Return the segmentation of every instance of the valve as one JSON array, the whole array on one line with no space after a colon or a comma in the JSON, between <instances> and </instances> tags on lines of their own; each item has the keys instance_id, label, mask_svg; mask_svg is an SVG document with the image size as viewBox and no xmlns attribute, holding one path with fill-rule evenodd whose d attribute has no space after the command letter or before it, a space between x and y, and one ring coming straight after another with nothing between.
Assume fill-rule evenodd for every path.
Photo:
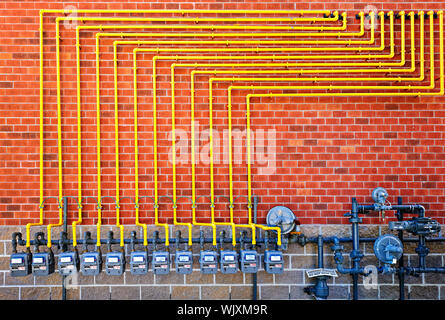
<instances>
[{"instance_id":1,"label":"valve","mask_svg":"<svg viewBox=\"0 0 445 320\"><path fill-rule=\"evenodd\" d=\"M381 262L385 264L384 271L392 271L390 266L396 264L401 257L403 253L403 245L399 238L390 234L386 234L381 236L375 241L374 246L374 251L375 255Z\"/></svg>"},{"instance_id":2,"label":"valve","mask_svg":"<svg viewBox=\"0 0 445 320\"><path fill-rule=\"evenodd\" d=\"M385 219L385 210L389 209L391 207L385 205L386 201L388 197L388 193L385 189L381 187L377 187L372 191L371 196L375 203L374 204L374 210L379 212L379 217L380 215L384 221Z\"/></svg>"},{"instance_id":3,"label":"valve","mask_svg":"<svg viewBox=\"0 0 445 320\"><path fill-rule=\"evenodd\" d=\"M137 251L135 250L136 232L132 230L131 237L131 242L130 265L130 272L135 275L142 275L147 273L149 265L148 260L148 254L147 249L143 250L139 250Z\"/></svg>"},{"instance_id":4,"label":"valve","mask_svg":"<svg viewBox=\"0 0 445 320\"><path fill-rule=\"evenodd\" d=\"M399 231L401 230L406 231L414 235L425 236L430 236L436 233L440 232L441 228L440 224L436 221L428 217L414 217L410 220L404 221L393 221L389 222L389 230L395 230Z\"/></svg>"}]
</instances>

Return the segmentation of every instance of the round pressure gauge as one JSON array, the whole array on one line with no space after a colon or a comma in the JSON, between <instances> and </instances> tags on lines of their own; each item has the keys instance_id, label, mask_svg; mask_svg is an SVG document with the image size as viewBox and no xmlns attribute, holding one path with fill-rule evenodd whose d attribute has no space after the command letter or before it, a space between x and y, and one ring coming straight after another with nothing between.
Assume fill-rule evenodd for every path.
<instances>
[{"instance_id":1,"label":"round pressure gauge","mask_svg":"<svg viewBox=\"0 0 445 320\"><path fill-rule=\"evenodd\" d=\"M290 232L294 229L295 225L296 216L289 208L282 206L276 206L271 208L268 213L266 219L267 225L275 227L277 226L281 228L283 234L286 234Z\"/></svg>"}]
</instances>

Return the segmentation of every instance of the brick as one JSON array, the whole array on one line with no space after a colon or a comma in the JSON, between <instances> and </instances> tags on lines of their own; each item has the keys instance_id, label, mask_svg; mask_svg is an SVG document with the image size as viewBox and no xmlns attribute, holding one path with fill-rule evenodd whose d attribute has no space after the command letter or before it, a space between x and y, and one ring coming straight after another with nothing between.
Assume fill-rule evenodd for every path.
<instances>
[{"instance_id":1,"label":"brick","mask_svg":"<svg viewBox=\"0 0 445 320\"><path fill-rule=\"evenodd\" d=\"M398 283L396 284L398 285L380 285L379 288L379 293L380 299L391 300L398 300L400 297L400 293ZM405 299L408 295L408 287L405 286Z\"/></svg>"},{"instance_id":2,"label":"brick","mask_svg":"<svg viewBox=\"0 0 445 320\"><path fill-rule=\"evenodd\" d=\"M284 271L283 273L275 275L275 283L278 284L289 284L302 283L303 281L303 271Z\"/></svg>"},{"instance_id":3,"label":"brick","mask_svg":"<svg viewBox=\"0 0 445 320\"><path fill-rule=\"evenodd\" d=\"M243 275L240 271L234 274L221 274L219 271L216 275L215 273L215 283L218 284L242 284L244 283L244 279Z\"/></svg>"},{"instance_id":4,"label":"brick","mask_svg":"<svg viewBox=\"0 0 445 320\"><path fill-rule=\"evenodd\" d=\"M3 300L18 300L19 298L19 288L15 287L0 287L0 299Z\"/></svg>"},{"instance_id":5,"label":"brick","mask_svg":"<svg viewBox=\"0 0 445 320\"><path fill-rule=\"evenodd\" d=\"M237 300L248 300L252 299L252 294L253 294L252 290L252 286L240 285L232 285L230 291L230 299Z\"/></svg>"},{"instance_id":6,"label":"brick","mask_svg":"<svg viewBox=\"0 0 445 320\"><path fill-rule=\"evenodd\" d=\"M416 299L426 300L424 299L431 300L436 300L438 299L439 289L437 286L421 286L411 285L409 288L409 299Z\"/></svg>"},{"instance_id":7,"label":"brick","mask_svg":"<svg viewBox=\"0 0 445 320\"><path fill-rule=\"evenodd\" d=\"M329 295L328 299L333 300L340 300L349 299L350 295L349 290L349 286L342 286L338 285L332 286L333 285L329 286Z\"/></svg>"},{"instance_id":8,"label":"brick","mask_svg":"<svg viewBox=\"0 0 445 320\"><path fill-rule=\"evenodd\" d=\"M80 287L76 288L68 289L66 291L66 300L80 300ZM62 300L62 288L60 287L50 287L50 299L53 300Z\"/></svg>"},{"instance_id":9,"label":"brick","mask_svg":"<svg viewBox=\"0 0 445 320\"><path fill-rule=\"evenodd\" d=\"M142 286L141 289L141 299L144 300L169 300L170 298L170 290L169 286Z\"/></svg>"},{"instance_id":10,"label":"brick","mask_svg":"<svg viewBox=\"0 0 445 320\"><path fill-rule=\"evenodd\" d=\"M289 286L278 285L274 286L266 285L262 285L260 288L260 295L262 300L271 300L269 299L278 300L289 299Z\"/></svg>"},{"instance_id":11,"label":"brick","mask_svg":"<svg viewBox=\"0 0 445 320\"><path fill-rule=\"evenodd\" d=\"M153 284L154 282L154 274L151 272L146 273L148 274L142 275L134 275L129 272L126 272L125 275L125 284L142 284L140 285Z\"/></svg>"},{"instance_id":12,"label":"brick","mask_svg":"<svg viewBox=\"0 0 445 320\"><path fill-rule=\"evenodd\" d=\"M110 298L110 287L108 286L98 286L96 287L81 287L80 296L81 294L81 300L109 300Z\"/></svg>"},{"instance_id":13,"label":"brick","mask_svg":"<svg viewBox=\"0 0 445 320\"><path fill-rule=\"evenodd\" d=\"M140 287L138 286L130 286L132 287L126 286L111 286L111 300L140 300L140 295L141 297L140 291Z\"/></svg>"},{"instance_id":14,"label":"brick","mask_svg":"<svg viewBox=\"0 0 445 320\"><path fill-rule=\"evenodd\" d=\"M207 300L226 300L230 298L230 287L228 286L201 286L201 298Z\"/></svg>"},{"instance_id":15,"label":"brick","mask_svg":"<svg viewBox=\"0 0 445 320\"><path fill-rule=\"evenodd\" d=\"M290 290L289 297L290 300L313 300L313 297L312 297L304 292L304 288L308 286L299 285L297 286L293 285L295 286L290 286Z\"/></svg>"},{"instance_id":16,"label":"brick","mask_svg":"<svg viewBox=\"0 0 445 320\"><path fill-rule=\"evenodd\" d=\"M171 295L171 299L174 300L190 300L199 299L199 287L195 286L172 286Z\"/></svg>"},{"instance_id":17,"label":"brick","mask_svg":"<svg viewBox=\"0 0 445 320\"><path fill-rule=\"evenodd\" d=\"M21 295L21 300L50 300L50 288L48 287L35 287L31 288L26 287L22 288L21 287L21 292L20 297Z\"/></svg>"}]
</instances>

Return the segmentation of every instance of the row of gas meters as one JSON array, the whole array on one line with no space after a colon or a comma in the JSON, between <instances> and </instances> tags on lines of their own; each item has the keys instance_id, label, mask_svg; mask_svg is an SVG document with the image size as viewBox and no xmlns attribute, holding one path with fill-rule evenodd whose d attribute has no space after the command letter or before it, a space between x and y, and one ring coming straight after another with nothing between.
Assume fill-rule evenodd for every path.
<instances>
[{"instance_id":1,"label":"row of gas meters","mask_svg":"<svg viewBox=\"0 0 445 320\"><path fill-rule=\"evenodd\" d=\"M89 251L79 254L75 251L67 251L59 254L57 266L60 274L66 276L79 271L84 275L91 276L98 275L102 270L104 260L106 274L120 276L125 271L126 263L125 251L109 251L104 258L99 251ZM219 268L221 273L226 274L236 273L240 270L245 273L258 273L260 262L260 256L256 250L220 250L208 250L200 252L199 259L200 271L204 274L216 274ZM54 254L50 252L38 252L33 254L29 252L13 253L10 258L10 274L15 277L26 276L32 273L35 276L47 276L54 272L56 264ZM146 251L131 251L129 264L131 274L142 275L148 273L150 264L154 274L168 274L170 270L171 260L169 251L153 251L151 255ZM266 272L275 274L283 272L284 266L283 253L278 250L265 250L263 257L264 268ZM174 259L176 272L180 274L190 274L193 270L193 253L189 250L176 251Z\"/></svg>"}]
</instances>

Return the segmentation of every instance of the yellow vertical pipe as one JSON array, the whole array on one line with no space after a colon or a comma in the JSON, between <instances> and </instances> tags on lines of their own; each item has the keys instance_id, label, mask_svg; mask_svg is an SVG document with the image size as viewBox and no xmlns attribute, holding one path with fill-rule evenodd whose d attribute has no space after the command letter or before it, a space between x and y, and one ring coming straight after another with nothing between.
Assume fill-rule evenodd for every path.
<instances>
[{"instance_id":1,"label":"yellow vertical pipe","mask_svg":"<svg viewBox=\"0 0 445 320\"><path fill-rule=\"evenodd\" d=\"M43 10L40 10L39 15L39 33L40 37L39 42L39 53L40 57L39 70L39 91L40 95L39 100L39 135L40 133L39 142L39 204L39 223L28 223L26 226L26 247L29 249L31 245L30 240L30 230L31 226L43 225L43 203L44 199L43 190L43 169L44 171L43 160L44 145L43 142L44 136L43 116L44 118L43 109Z\"/></svg>"},{"instance_id":2,"label":"yellow vertical pipe","mask_svg":"<svg viewBox=\"0 0 445 320\"><path fill-rule=\"evenodd\" d=\"M211 223L221 225L230 225L232 232L232 246L235 247L236 245L236 230L235 225L233 221L233 212L232 207L231 209L230 224L224 223L218 223L214 221L215 209L214 183L214 177L213 144L213 96L212 92L209 92L209 142L210 174L211 196L211 214L213 221ZM231 208L233 204L231 200L230 206Z\"/></svg>"},{"instance_id":3,"label":"yellow vertical pipe","mask_svg":"<svg viewBox=\"0 0 445 320\"><path fill-rule=\"evenodd\" d=\"M116 187L115 185L116 193L116 225L120 230L120 247L123 248L124 246L124 226L120 224L120 202L119 179L119 154L118 131L118 109L117 74L117 53L115 49L114 52L113 60L114 68L114 87L115 99L114 104L115 110L115 124L114 122L115 128L115 162L116 174L115 181ZM138 197L136 200L136 207L138 207ZM137 124L134 125L137 127ZM136 186L138 185L136 182ZM96 38L99 39L99 37Z\"/></svg>"},{"instance_id":4,"label":"yellow vertical pipe","mask_svg":"<svg viewBox=\"0 0 445 320\"><path fill-rule=\"evenodd\" d=\"M153 154L154 158L154 192L155 206L154 204L155 212L155 224L159 226L163 226L165 230L165 246L168 247L169 245L169 228L168 224L160 224L159 221L158 211L159 207L158 188L158 171L157 154L158 156L157 149L157 110L156 105L157 101L156 84L156 59L153 59L153 67L152 65L153 71L152 77L153 91L153 146L154 150Z\"/></svg>"},{"instance_id":5,"label":"yellow vertical pipe","mask_svg":"<svg viewBox=\"0 0 445 320\"><path fill-rule=\"evenodd\" d=\"M96 229L97 227L97 237L96 246L99 248L101 244L101 237L100 230L101 232L102 214L101 177L101 155L100 151L101 147L101 141L100 133L101 135L100 124L100 71L100 59L99 52L96 52L96 135L97 157L97 188L98 218ZM96 37L96 47L99 43L99 39L100 38Z\"/></svg>"},{"instance_id":6,"label":"yellow vertical pipe","mask_svg":"<svg viewBox=\"0 0 445 320\"><path fill-rule=\"evenodd\" d=\"M58 156L58 187L59 217L59 222L56 224L49 224L47 227L47 240L47 247L51 249L52 244L51 243L52 236L51 233L53 227L57 227L63 225L63 206L62 202L63 192L63 184L62 170L63 166L62 157L62 148L61 107L61 94L60 71L60 40L59 25L57 22L56 27L56 54L57 66L56 70L57 74L56 76L57 82L57 124Z\"/></svg>"},{"instance_id":7,"label":"yellow vertical pipe","mask_svg":"<svg viewBox=\"0 0 445 320\"><path fill-rule=\"evenodd\" d=\"M174 70L172 67L171 72L171 93L172 101L171 105L172 137L172 161L173 193L173 209L174 225L182 225L188 227L188 244L191 248L192 244L192 224L188 223L181 223L177 221L177 198L176 175L176 144L175 115L175 93L174 80L175 76L174 74ZM134 53L133 59L135 66L137 61Z\"/></svg>"},{"instance_id":8,"label":"yellow vertical pipe","mask_svg":"<svg viewBox=\"0 0 445 320\"><path fill-rule=\"evenodd\" d=\"M197 222L196 217L196 187L195 164L195 160L196 162L195 155L195 110L194 106L195 104L194 91L195 93L194 76L191 80L191 140L191 152L192 174L192 221L194 225L207 226L212 226L212 232L213 238L212 243L215 248L217 246L216 235L216 228L214 216L212 213L211 218L211 223L203 223Z\"/></svg>"},{"instance_id":9,"label":"yellow vertical pipe","mask_svg":"<svg viewBox=\"0 0 445 320\"><path fill-rule=\"evenodd\" d=\"M73 243L73 247L76 248L77 246L77 235L76 230L77 224L82 223L82 183L81 160L81 101L80 78L80 54L79 31L80 30L76 29L76 61L77 91L77 144L78 150L77 158L78 170L78 220L72 222Z\"/></svg>"},{"instance_id":10,"label":"yellow vertical pipe","mask_svg":"<svg viewBox=\"0 0 445 320\"><path fill-rule=\"evenodd\" d=\"M139 220L139 174L138 157L139 153L138 146L138 137L137 102L138 97L137 94L137 69L136 60L134 59L133 69L134 85L134 127L135 161L135 198L136 206L135 210L136 218L136 225L143 227L143 235L144 247L148 246L147 231L147 224L141 224ZM117 103L117 75L115 73L115 87L116 111L115 109L116 118L115 116L116 122L115 132L116 138L116 145L118 140L118 130ZM117 73L117 57L115 55L114 59L115 63L115 72ZM116 156L117 158L120 150L116 150ZM117 161L116 166L117 171L119 166L119 165ZM115 178L118 179L118 174Z\"/></svg>"}]
</instances>

